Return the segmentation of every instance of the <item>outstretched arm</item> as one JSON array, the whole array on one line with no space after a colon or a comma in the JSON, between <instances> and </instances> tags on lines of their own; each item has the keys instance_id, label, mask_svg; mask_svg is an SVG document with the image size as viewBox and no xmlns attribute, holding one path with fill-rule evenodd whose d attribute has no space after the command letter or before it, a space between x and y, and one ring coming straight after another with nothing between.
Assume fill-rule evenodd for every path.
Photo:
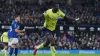
<instances>
[{"instance_id":1,"label":"outstretched arm","mask_svg":"<svg viewBox=\"0 0 100 56\"><path fill-rule=\"evenodd\" d=\"M75 21L81 20L78 18L74 18L69 16L65 16L64 19L67 19Z\"/></svg>"}]
</instances>

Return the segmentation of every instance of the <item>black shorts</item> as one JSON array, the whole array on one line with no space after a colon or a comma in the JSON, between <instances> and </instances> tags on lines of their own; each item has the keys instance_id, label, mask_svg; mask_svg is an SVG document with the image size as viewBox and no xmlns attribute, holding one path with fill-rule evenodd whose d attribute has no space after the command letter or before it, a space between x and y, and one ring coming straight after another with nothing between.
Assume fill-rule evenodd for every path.
<instances>
[{"instance_id":1,"label":"black shorts","mask_svg":"<svg viewBox=\"0 0 100 56\"><path fill-rule=\"evenodd\" d=\"M8 43L6 42L2 42L3 47L4 46L8 46Z\"/></svg>"},{"instance_id":2,"label":"black shorts","mask_svg":"<svg viewBox=\"0 0 100 56\"><path fill-rule=\"evenodd\" d=\"M43 31L45 35L50 35L54 36L55 32L56 31L50 31L49 29L43 28Z\"/></svg>"},{"instance_id":3,"label":"black shorts","mask_svg":"<svg viewBox=\"0 0 100 56\"><path fill-rule=\"evenodd\" d=\"M51 31L45 28L43 30L45 34L46 38L46 41L51 43L52 44L56 43L55 42L55 37L54 39L55 31Z\"/></svg>"}]
</instances>

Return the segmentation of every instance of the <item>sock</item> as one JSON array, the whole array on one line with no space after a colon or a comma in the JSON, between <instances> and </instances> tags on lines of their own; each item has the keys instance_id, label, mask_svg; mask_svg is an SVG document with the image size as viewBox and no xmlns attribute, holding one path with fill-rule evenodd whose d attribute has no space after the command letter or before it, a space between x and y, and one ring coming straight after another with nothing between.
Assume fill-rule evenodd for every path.
<instances>
[{"instance_id":1,"label":"sock","mask_svg":"<svg viewBox=\"0 0 100 56\"><path fill-rule=\"evenodd\" d=\"M14 52L15 56L19 55L18 54L18 48L15 48L15 54Z\"/></svg>"},{"instance_id":2,"label":"sock","mask_svg":"<svg viewBox=\"0 0 100 56\"><path fill-rule=\"evenodd\" d=\"M44 47L44 43L43 43L39 45L38 44L37 49L40 49Z\"/></svg>"},{"instance_id":3,"label":"sock","mask_svg":"<svg viewBox=\"0 0 100 56\"><path fill-rule=\"evenodd\" d=\"M5 48L2 50L1 51L4 55Z\"/></svg>"},{"instance_id":4,"label":"sock","mask_svg":"<svg viewBox=\"0 0 100 56\"><path fill-rule=\"evenodd\" d=\"M10 48L10 50L9 55L12 56L14 48Z\"/></svg>"},{"instance_id":5,"label":"sock","mask_svg":"<svg viewBox=\"0 0 100 56\"><path fill-rule=\"evenodd\" d=\"M56 52L55 47L54 46L50 46L51 52L52 52L52 56L55 56Z\"/></svg>"},{"instance_id":6,"label":"sock","mask_svg":"<svg viewBox=\"0 0 100 56\"><path fill-rule=\"evenodd\" d=\"M2 51L4 55L5 56L7 56L5 47Z\"/></svg>"}]
</instances>

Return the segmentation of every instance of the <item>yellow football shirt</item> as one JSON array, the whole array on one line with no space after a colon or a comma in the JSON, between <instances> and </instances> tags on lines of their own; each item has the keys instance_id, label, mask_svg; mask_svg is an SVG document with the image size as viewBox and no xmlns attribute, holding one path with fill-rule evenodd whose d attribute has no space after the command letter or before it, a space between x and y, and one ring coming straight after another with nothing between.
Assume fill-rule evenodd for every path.
<instances>
[{"instance_id":1,"label":"yellow football shirt","mask_svg":"<svg viewBox=\"0 0 100 56\"><path fill-rule=\"evenodd\" d=\"M66 15L59 9L57 13L53 13L52 10L53 9L48 9L44 14L45 19L44 26L46 28L50 30L50 31L54 31L56 27L56 24L58 20L57 18L62 17L64 17Z\"/></svg>"},{"instance_id":2,"label":"yellow football shirt","mask_svg":"<svg viewBox=\"0 0 100 56\"><path fill-rule=\"evenodd\" d=\"M5 32L1 35L1 42L8 42L8 38L7 34L9 33Z\"/></svg>"}]
</instances>

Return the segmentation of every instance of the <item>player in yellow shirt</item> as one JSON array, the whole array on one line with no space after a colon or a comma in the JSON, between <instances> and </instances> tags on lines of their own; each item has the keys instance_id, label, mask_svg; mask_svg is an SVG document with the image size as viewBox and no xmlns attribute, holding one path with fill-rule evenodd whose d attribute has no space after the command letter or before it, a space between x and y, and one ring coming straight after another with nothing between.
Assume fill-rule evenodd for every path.
<instances>
[{"instance_id":1,"label":"player in yellow shirt","mask_svg":"<svg viewBox=\"0 0 100 56\"><path fill-rule=\"evenodd\" d=\"M44 13L43 12L44 19L45 17L44 28L46 32L46 42L43 43L34 47L34 51L33 54L36 55L37 49L43 48L49 45L50 44L51 44L50 48L52 53L52 56L55 56L56 52L55 47L54 48L56 38L54 38L55 30L58 19L69 18L66 16L65 15L59 8L59 5L57 4L53 7L55 8L49 9Z\"/></svg>"},{"instance_id":2,"label":"player in yellow shirt","mask_svg":"<svg viewBox=\"0 0 100 56\"><path fill-rule=\"evenodd\" d=\"M1 35L1 41L4 45L4 49L2 51L4 55L5 56L7 56L6 51L8 44L8 38L7 34L9 33L5 32Z\"/></svg>"}]
</instances>

